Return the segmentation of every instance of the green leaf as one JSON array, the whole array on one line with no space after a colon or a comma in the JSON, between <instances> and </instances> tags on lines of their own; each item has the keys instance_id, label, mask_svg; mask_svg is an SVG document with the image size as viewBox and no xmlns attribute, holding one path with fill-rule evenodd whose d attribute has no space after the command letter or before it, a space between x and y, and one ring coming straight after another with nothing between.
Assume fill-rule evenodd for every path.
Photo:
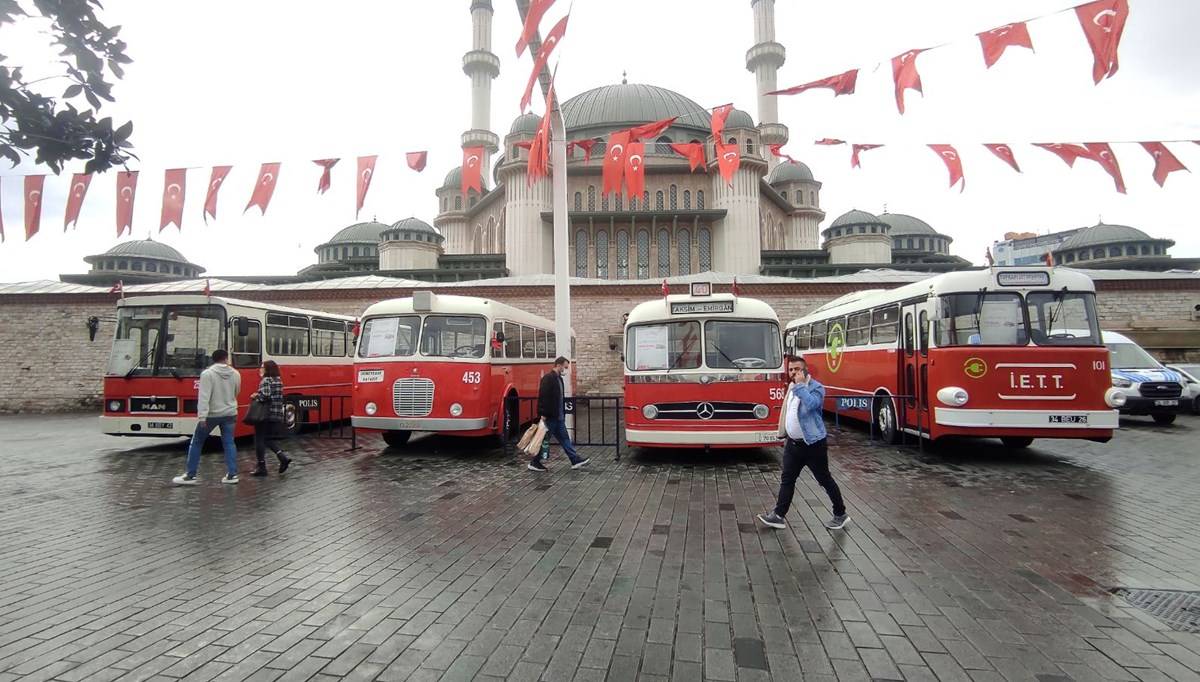
<instances>
[{"instance_id":1,"label":"green leaf","mask_svg":"<svg viewBox=\"0 0 1200 682\"><path fill-rule=\"evenodd\" d=\"M129 121L118 128L114 133L114 138L118 141L123 141L128 139L133 129L133 122Z\"/></svg>"},{"instance_id":2,"label":"green leaf","mask_svg":"<svg viewBox=\"0 0 1200 682\"><path fill-rule=\"evenodd\" d=\"M69 99L77 96L81 93L83 89L82 85L78 84L73 84L67 88L62 97Z\"/></svg>"}]
</instances>

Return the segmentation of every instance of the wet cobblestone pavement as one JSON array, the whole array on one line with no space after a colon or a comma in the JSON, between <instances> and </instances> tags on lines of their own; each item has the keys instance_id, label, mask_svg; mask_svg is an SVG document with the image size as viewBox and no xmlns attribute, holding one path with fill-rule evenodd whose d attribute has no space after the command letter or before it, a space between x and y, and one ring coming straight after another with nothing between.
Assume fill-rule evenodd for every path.
<instances>
[{"instance_id":1,"label":"wet cobblestone pavement","mask_svg":"<svg viewBox=\"0 0 1200 682\"><path fill-rule=\"evenodd\" d=\"M1110 592L1113 587L1200 591L1200 418L1184 416L1171 428L1130 419L1111 444L1038 441L1029 451L1011 452L990 441L966 441L923 452L874 444L855 428L831 428L831 459L853 520L845 531L826 531L827 501L808 473L802 474L787 531L766 530L754 518L772 505L778 479L778 451L762 450L716 454L631 452L615 463L609 450L590 448L591 466L574 472L557 453L548 474L535 474L504 453L449 439L416 439L403 451L366 436L352 453L346 443L307 436L287 444L297 463L288 474L222 486L218 451L205 454L199 488L170 487L184 460L183 443L156 444L95 435L95 419L87 416L0 416L0 680L280 679L809 680L1200 680L1200 635L1175 630ZM242 470L252 467L250 443L240 443Z\"/></svg>"}]
</instances>

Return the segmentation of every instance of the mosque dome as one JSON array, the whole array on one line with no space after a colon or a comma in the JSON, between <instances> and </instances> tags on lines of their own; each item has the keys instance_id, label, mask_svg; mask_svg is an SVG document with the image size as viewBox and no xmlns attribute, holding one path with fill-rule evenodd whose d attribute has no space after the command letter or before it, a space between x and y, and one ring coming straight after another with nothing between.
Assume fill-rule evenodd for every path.
<instances>
[{"instance_id":1,"label":"mosque dome","mask_svg":"<svg viewBox=\"0 0 1200 682\"><path fill-rule=\"evenodd\" d=\"M711 118L710 113L694 101L676 92L652 85L623 83L594 88L563 101L562 108L566 127L570 131L598 128L617 129L678 116L672 127L690 129L705 133L709 131Z\"/></svg>"},{"instance_id":2,"label":"mosque dome","mask_svg":"<svg viewBox=\"0 0 1200 682\"><path fill-rule=\"evenodd\" d=\"M526 113L517 117L513 122L510 129L510 134L535 134L541 124L541 117L532 113Z\"/></svg>"},{"instance_id":3,"label":"mosque dome","mask_svg":"<svg viewBox=\"0 0 1200 682\"><path fill-rule=\"evenodd\" d=\"M788 182L811 182L815 181L814 177L810 168L805 164L801 162L791 162L787 163L780 163L771 171L767 178L768 183L772 185L780 184Z\"/></svg>"}]
</instances>

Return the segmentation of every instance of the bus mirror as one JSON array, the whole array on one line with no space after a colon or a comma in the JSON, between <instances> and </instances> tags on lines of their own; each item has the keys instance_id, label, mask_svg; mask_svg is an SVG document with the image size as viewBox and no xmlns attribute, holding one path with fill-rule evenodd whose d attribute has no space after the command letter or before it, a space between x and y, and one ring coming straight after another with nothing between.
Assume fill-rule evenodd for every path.
<instances>
[{"instance_id":1,"label":"bus mirror","mask_svg":"<svg viewBox=\"0 0 1200 682\"><path fill-rule=\"evenodd\" d=\"M249 321L243 317L236 318L236 332L239 337L245 337L249 335Z\"/></svg>"}]
</instances>

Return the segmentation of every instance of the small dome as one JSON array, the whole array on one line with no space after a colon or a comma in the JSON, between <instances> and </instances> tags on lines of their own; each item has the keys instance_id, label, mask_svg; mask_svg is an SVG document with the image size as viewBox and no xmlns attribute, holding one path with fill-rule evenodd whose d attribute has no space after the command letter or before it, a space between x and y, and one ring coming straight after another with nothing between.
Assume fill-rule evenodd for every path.
<instances>
[{"instance_id":1,"label":"small dome","mask_svg":"<svg viewBox=\"0 0 1200 682\"><path fill-rule=\"evenodd\" d=\"M102 255L111 256L142 257L159 259L183 263L187 263L186 258L175 249L163 243L148 239L146 240L138 240L119 243L107 251Z\"/></svg>"},{"instance_id":2,"label":"small dome","mask_svg":"<svg viewBox=\"0 0 1200 682\"><path fill-rule=\"evenodd\" d=\"M440 234L434 227L423 221L414 217L409 217L395 223L386 229L387 232L404 230L416 232L424 232L436 234Z\"/></svg>"},{"instance_id":3,"label":"small dome","mask_svg":"<svg viewBox=\"0 0 1200 682\"><path fill-rule=\"evenodd\" d=\"M942 236L928 224L917 218L904 214L898 214L884 213L879 216L879 220L891 226L890 234L894 237L911 235L924 236Z\"/></svg>"},{"instance_id":4,"label":"small dome","mask_svg":"<svg viewBox=\"0 0 1200 682\"><path fill-rule=\"evenodd\" d=\"M568 131L601 127L616 129L677 116L674 127L706 131L710 128L711 114L694 101L676 92L652 85L622 83L591 89L564 101L561 108Z\"/></svg>"},{"instance_id":5,"label":"small dome","mask_svg":"<svg viewBox=\"0 0 1200 682\"><path fill-rule=\"evenodd\" d=\"M461 166L454 168L450 171L446 175L442 185L442 189L452 189L461 188L462 176L462 171Z\"/></svg>"},{"instance_id":6,"label":"small dome","mask_svg":"<svg viewBox=\"0 0 1200 682\"><path fill-rule=\"evenodd\" d=\"M756 127L750 114L744 111L734 108L726 119L726 128L744 128L751 129Z\"/></svg>"},{"instance_id":7,"label":"small dome","mask_svg":"<svg viewBox=\"0 0 1200 682\"><path fill-rule=\"evenodd\" d=\"M809 167L805 164L801 162L791 162L789 163L781 163L774 168L769 174L767 179L768 183L772 185L798 181L805 182L811 182L815 181L812 173Z\"/></svg>"},{"instance_id":8,"label":"small dome","mask_svg":"<svg viewBox=\"0 0 1200 682\"><path fill-rule=\"evenodd\" d=\"M852 225L875 224L881 224L882 222L879 218L874 215L864 211L853 209L843 214L833 221L830 228Z\"/></svg>"},{"instance_id":9,"label":"small dome","mask_svg":"<svg viewBox=\"0 0 1200 682\"><path fill-rule=\"evenodd\" d=\"M342 229L329 240L328 244L347 243L377 243L380 239L380 235L383 231L389 229L387 225L374 221L370 221L352 225Z\"/></svg>"},{"instance_id":10,"label":"small dome","mask_svg":"<svg viewBox=\"0 0 1200 682\"><path fill-rule=\"evenodd\" d=\"M519 116L514 120L510 129L510 134L535 134L541 124L541 117L531 113L526 113Z\"/></svg>"},{"instance_id":11,"label":"small dome","mask_svg":"<svg viewBox=\"0 0 1200 682\"><path fill-rule=\"evenodd\" d=\"M1055 250L1060 251L1111 244L1134 242L1167 241L1154 238L1139 229L1122 225L1111 225L1101 223L1077 232Z\"/></svg>"}]
</instances>

